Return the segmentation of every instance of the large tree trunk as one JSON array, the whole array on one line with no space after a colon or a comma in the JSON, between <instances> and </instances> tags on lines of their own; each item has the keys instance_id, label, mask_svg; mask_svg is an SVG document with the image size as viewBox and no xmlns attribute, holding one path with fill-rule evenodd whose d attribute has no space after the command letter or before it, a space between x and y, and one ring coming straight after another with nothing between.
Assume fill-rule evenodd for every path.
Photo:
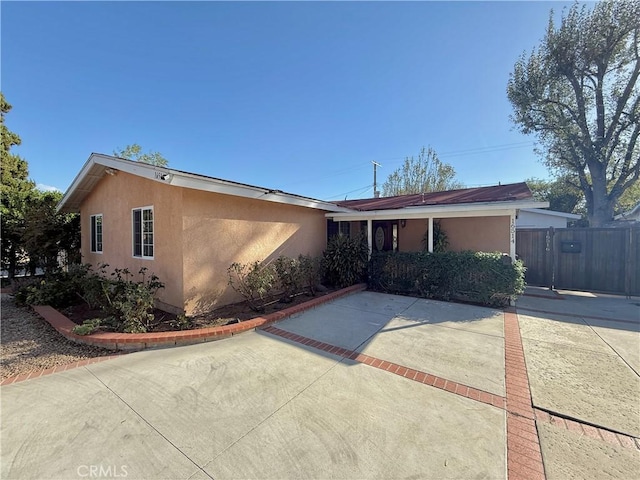
<instances>
[{"instance_id":1,"label":"large tree trunk","mask_svg":"<svg viewBox=\"0 0 640 480\"><path fill-rule=\"evenodd\" d=\"M607 192L606 178L603 172L596 172L592 171L592 200L591 205L588 205L588 218L590 227L598 227L602 226L608 222L612 221L613 217L614 206L616 199L611 199Z\"/></svg>"}]
</instances>

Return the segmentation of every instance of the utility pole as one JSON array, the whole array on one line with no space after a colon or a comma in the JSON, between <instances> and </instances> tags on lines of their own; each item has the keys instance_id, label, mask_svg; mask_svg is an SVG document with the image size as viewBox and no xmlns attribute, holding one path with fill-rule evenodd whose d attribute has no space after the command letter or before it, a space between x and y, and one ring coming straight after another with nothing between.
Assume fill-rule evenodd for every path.
<instances>
[{"instance_id":1,"label":"utility pole","mask_svg":"<svg viewBox=\"0 0 640 480\"><path fill-rule=\"evenodd\" d=\"M375 199L380 197L380 193L377 189L377 167L381 167L381 164L378 163L374 161L372 161L373 166L374 178L373 185L374 195Z\"/></svg>"}]
</instances>

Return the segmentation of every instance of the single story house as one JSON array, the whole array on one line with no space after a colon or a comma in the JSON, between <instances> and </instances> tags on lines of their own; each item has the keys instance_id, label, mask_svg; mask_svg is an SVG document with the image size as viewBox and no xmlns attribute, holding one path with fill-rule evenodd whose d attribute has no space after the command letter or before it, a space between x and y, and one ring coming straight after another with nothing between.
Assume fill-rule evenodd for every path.
<instances>
[{"instance_id":1,"label":"single story house","mask_svg":"<svg viewBox=\"0 0 640 480\"><path fill-rule=\"evenodd\" d=\"M582 216L574 214L544 209L533 208L531 209L521 209L516 220L516 229L533 228L547 228L551 227L556 228L567 228L568 221L573 220L579 220Z\"/></svg>"},{"instance_id":2,"label":"single story house","mask_svg":"<svg viewBox=\"0 0 640 480\"><path fill-rule=\"evenodd\" d=\"M66 192L58 207L59 211L81 213L82 261L95 265L108 263L111 269L126 268L135 273L144 266L166 285L158 294L158 306L168 311L195 314L241 299L228 285L227 269L234 262L272 261L281 255L296 257L300 254L321 255L326 246L328 236L338 232L349 234L362 230L367 232L370 250L418 251L426 248L433 252L433 223L437 219L446 232L451 250L502 251L515 258L515 225L518 209L549 206L533 200L526 183L432 193L331 203L267 188L259 187L94 153L89 158Z\"/></svg>"}]
</instances>

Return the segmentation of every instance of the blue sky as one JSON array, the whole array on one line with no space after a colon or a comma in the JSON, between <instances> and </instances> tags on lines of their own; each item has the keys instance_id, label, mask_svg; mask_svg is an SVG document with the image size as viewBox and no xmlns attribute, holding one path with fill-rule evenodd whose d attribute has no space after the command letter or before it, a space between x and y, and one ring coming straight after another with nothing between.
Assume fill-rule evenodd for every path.
<instances>
[{"instance_id":1,"label":"blue sky","mask_svg":"<svg viewBox=\"0 0 640 480\"><path fill-rule=\"evenodd\" d=\"M382 2L378 3L296 2L1 2L1 89L14 108L6 117L7 126L22 137L23 145L14 149L29 162L31 177L38 183L66 190L92 151L111 154L114 149L134 143L163 154L174 168L324 199L359 198L372 195L372 159L382 164L378 177L380 183L409 156L418 154L422 146L432 146L443 160L454 166L459 180L468 186L515 182L531 177L547 178L548 173L534 152L534 138L520 135L510 122L506 85L518 56L538 45L543 36L551 7L559 14L566 2Z\"/></svg>"}]
</instances>

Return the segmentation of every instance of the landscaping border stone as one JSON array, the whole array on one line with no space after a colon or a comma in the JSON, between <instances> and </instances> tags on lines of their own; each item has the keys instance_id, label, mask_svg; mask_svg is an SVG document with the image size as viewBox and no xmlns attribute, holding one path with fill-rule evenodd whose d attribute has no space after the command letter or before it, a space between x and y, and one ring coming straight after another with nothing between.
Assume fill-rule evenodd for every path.
<instances>
[{"instance_id":1,"label":"landscaping border stone","mask_svg":"<svg viewBox=\"0 0 640 480\"><path fill-rule=\"evenodd\" d=\"M150 348L178 346L218 340L274 323L301 312L311 309L340 297L367 289L367 284L356 284L294 306L267 315L230 325L221 326L190 330L147 333L121 333L99 332L83 336L73 333L73 328L77 325L57 310L47 305L33 307L34 311L38 314L62 335L66 338L77 343L101 347L107 349L132 351Z\"/></svg>"}]
</instances>

